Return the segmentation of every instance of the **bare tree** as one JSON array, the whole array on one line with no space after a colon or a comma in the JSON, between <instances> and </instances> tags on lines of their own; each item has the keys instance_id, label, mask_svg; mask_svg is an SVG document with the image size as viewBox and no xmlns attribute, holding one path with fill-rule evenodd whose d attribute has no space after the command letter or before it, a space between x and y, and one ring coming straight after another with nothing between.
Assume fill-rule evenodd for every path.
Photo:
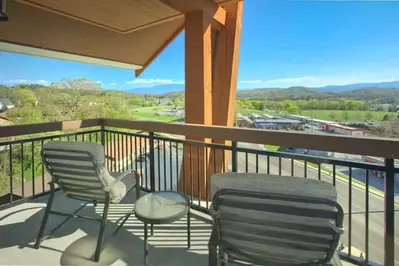
<instances>
[{"instance_id":1,"label":"bare tree","mask_svg":"<svg viewBox=\"0 0 399 266\"><path fill-rule=\"evenodd\" d=\"M57 88L66 90L65 96L61 99L61 103L63 104L65 108L64 113L67 113L73 115L77 114L84 104L87 103L87 98L84 94L85 91L96 90L100 90L101 88L100 84L85 78L71 78L67 79L64 79L58 82L52 83L51 86Z\"/></svg>"}]
</instances>

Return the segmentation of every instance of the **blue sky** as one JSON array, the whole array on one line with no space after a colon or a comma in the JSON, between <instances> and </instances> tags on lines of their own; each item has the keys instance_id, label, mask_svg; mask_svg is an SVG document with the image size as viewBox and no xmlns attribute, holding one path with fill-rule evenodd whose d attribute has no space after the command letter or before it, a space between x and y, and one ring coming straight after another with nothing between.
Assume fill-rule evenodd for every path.
<instances>
[{"instance_id":1,"label":"blue sky","mask_svg":"<svg viewBox=\"0 0 399 266\"><path fill-rule=\"evenodd\" d=\"M315 87L327 85L337 85L364 82L377 82L399 80L399 2L393 1L303 1L273 0L246 0L244 7L244 15L239 72L239 88L286 87L298 85ZM106 89L118 89L122 90L166 84L182 84L184 80L184 36L180 35L144 73L139 79L135 79L133 71L15 54L0 53L0 83L6 84L33 83L49 84L50 82L72 77L85 77L99 82Z\"/></svg>"}]
</instances>

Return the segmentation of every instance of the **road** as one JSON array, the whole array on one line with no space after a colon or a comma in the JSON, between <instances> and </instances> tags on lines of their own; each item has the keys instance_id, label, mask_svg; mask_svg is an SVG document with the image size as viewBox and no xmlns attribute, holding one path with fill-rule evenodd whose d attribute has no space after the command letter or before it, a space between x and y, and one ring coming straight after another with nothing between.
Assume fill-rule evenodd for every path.
<instances>
[{"instance_id":1,"label":"road","mask_svg":"<svg viewBox=\"0 0 399 266\"><path fill-rule=\"evenodd\" d=\"M180 171L183 150L170 149L167 146L166 151L155 149L155 185L157 190L176 190ZM384 199L381 197L369 192L369 259L383 265L384 253ZM365 190L352 185L352 199L351 246L358 250L365 251L365 225L366 221L365 210ZM349 184L336 178L336 186L338 193L338 201L344 209L345 215L345 232L342 240L346 246L349 246L349 211L350 207L349 192ZM395 253L399 254L399 206L395 207ZM149 161L147 158L147 163L143 162L137 162L137 167L143 169L144 175L144 185L149 187ZM291 176L291 160L285 159L281 159L281 175ZM267 157L259 154L258 159L258 173L267 173ZM279 175L279 158L270 158L270 174ZM246 172L246 155L240 152L238 155L238 172ZM252 154L248 154L248 172L256 172L256 155ZM294 176L304 177L305 173L304 165L294 163ZM318 175L317 170L309 168L306 170L307 178L317 179ZM332 183L334 179L330 175L321 173L321 180ZM239 146L248 148L257 149L257 145L245 143L240 143ZM396 255L395 265L399 265L399 255Z\"/></svg>"}]
</instances>

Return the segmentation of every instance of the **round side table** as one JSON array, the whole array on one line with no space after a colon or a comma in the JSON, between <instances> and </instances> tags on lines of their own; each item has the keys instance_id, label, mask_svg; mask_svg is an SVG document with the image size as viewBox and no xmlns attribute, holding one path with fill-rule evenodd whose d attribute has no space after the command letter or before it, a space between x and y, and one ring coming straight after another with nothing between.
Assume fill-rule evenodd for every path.
<instances>
[{"instance_id":1,"label":"round side table","mask_svg":"<svg viewBox=\"0 0 399 266\"><path fill-rule=\"evenodd\" d=\"M151 229L154 224L165 224L180 220L187 215L187 234L188 248L190 248L190 214L189 201L187 197L180 193L169 191L161 191L149 193L139 198L136 202L134 207L134 211L136 218L144 223L144 265L148 265L148 234L147 225L151 224Z\"/></svg>"}]
</instances>

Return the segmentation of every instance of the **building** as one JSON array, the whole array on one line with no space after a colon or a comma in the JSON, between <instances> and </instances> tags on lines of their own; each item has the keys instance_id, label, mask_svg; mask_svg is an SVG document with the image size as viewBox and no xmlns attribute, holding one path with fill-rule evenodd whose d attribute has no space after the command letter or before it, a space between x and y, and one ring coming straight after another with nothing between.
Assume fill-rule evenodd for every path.
<instances>
[{"instance_id":1,"label":"building","mask_svg":"<svg viewBox=\"0 0 399 266\"><path fill-rule=\"evenodd\" d=\"M252 128L253 126L253 121L248 117L243 115L239 115L237 116L236 125L237 127L241 127Z\"/></svg>"},{"instance_id":2,"label":"building","mask_svg":"<svg viewBox=\"0 0 399 266\"><path fill-rule=\"evenodd\" d=\"M364 134L364 129L359 128L355 128L341 125L337 124L324 124L323 126L323 130L335 133L352 136L363 136Z\"/></svg>"},{"instance_id":3,"label":"building","mask_svg":"<svg viewBox=\"0 0 399 266\"><path fill-rule=\"evenodd\" d=\"M256 128L269 129L278 129L276 130L283 129L303 130L304 122L296 120L282 119L258 119L254 120L254 127Z\"/></svg>"},{"instance_id":4,"label":"building","mask_svg":"<svg viewBox=\"0 0 399 266\"><path fill-rule=\"evenodd\" d=\"M0 112L3 111L16 107L15 106L9 99L4 98L0 98Z\"/></svg>"}]
</instances>

